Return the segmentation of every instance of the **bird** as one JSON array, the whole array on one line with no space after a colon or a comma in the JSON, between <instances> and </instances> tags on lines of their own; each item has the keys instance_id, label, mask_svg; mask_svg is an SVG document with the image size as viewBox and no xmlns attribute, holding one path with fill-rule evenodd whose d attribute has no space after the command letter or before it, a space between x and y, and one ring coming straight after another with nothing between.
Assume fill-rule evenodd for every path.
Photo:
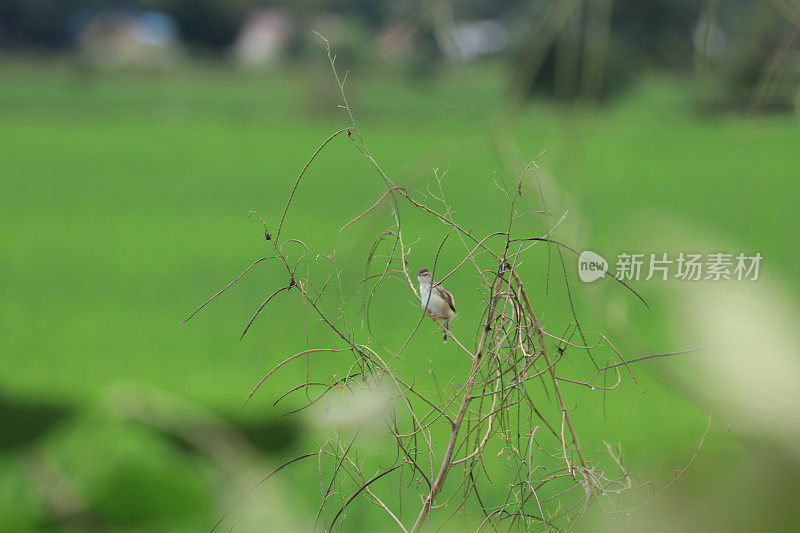
<instances>
[{"instance_id":1,"label":"bird","mask_svg":"<svg viewBox=\"0 0 800 533\"><path fill-rule=\"evenodd\" d=\"M451 319L457 315L452 294L439 284L433 285L433 273L427 268L421 268L417 274L420 285L420 295L422 307L426 310L427 314L436 320L441 321L443 329L443 342L447 342L450 324Z\"/></svg>"}]
</instances>

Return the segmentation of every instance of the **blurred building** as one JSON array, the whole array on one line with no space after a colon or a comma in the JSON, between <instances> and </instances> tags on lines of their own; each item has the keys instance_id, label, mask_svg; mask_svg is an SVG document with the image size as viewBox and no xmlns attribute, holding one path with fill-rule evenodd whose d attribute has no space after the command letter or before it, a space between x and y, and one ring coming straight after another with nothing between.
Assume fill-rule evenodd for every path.
<instances>
[{"instance_id":1,"label":"blurred building","mask_svg":"<svg viewBox=\"0 0 800 533\"><path fill-rule=\"evenodd\" d=\"M262 66L275 64L279 61L286 49L294 31L292 21L289 15L282 10L265 8L253 11L247 15L240 31L233 46L233 54L236 60L241 64L249 66Z\"/></svg>"},{"instance_id":2,"label":"blurred building","mask_svg":"<svg viewBox=\"0 0 800 533\"><path fill-rule=\"evenodd\" d=\"M509 46L509 36L506 27L499 20L481 20L461 23L455 25L445 33L444 39L439 40L443 55L452 60L469 61L488 55L496 54L504 51Z\"/></svg>"},{"instance_id":3,"label":"blurred building","mask_svg":"<svg viewBox=\"0 0 800 533\"><path fill-rule=\"evenodd\" d=\"M92 63L101 66L167 66L177 57L180 47L176 25L170 16L162 13L127 9L105 9L97 11L83 10L74 16L71 23L81 54Z\"/></svg>"}]
</instances>

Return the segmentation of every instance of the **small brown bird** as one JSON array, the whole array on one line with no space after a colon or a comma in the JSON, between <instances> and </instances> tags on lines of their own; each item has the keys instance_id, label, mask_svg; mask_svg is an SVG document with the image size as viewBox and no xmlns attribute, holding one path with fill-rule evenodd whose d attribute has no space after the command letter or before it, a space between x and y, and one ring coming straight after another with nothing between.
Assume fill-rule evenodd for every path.
<instances>
[{"instance_id":1,"label":"small brown bird","mask_svg":"<svg viewBox=\"0 0 800 533\"><path fill-rule=\"evenodd\" d=\"M447 342L449 331L449 327L451 319L456 316L453 295L440 285L433 285L433 276L431 272L428 268L422 268L417 274L420 285L420 294L422 306L430 316L442 323L443 331L443 342Z\"/></svg>"}]
</instances>

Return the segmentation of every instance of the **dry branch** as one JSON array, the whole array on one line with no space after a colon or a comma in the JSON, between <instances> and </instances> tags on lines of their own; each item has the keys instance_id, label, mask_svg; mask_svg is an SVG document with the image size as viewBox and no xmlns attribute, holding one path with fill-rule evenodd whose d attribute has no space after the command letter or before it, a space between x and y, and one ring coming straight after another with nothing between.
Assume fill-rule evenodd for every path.
<instances>
[{"instance_id":1,"label":"dry branch","mask_svg":"<svg viewBox=\"0 0 800 533\"><path fill-rule=\"evenodd\" d=\"M187 321L264 259L276 259L284 266L287 281L270 294L247 322L242 337L273 298L283 291L294 291L302 301L306 348L280 361L259 380L245 400L245 405L277 371L305 358L305 378L277 398L275 404L299 390L306 390L305 404L288 412L295 413L329 400L335 390L344 398L359 399L359 391L389 394L391 398L381 420L394 445L369 457L360 453L361 426L345 441L341 424L331 419L329 436L316 440L319 450L296 459L317 455L320 480L320 503L316 521L332 514L327 531L344 520L345 512L357 499L375 505L403 531L419 532L430 524L438 507L457 502L445 521L462 512L478 528L538 524L546 531L571 527L595 501L603 508L617 509L609 496L631 489L630 475L613 448L605 446L614 474L604 471L601 458L587 457L571 415L577 407L568 403L561 385L567 383L611 391L623 380L619 367L624 367L638 387L632 363L688 352L653 354L628 360L604 334L585 330L575 312L562 249L578 254L574 248L551 237L563 217L540 236L518 236L518 203L523 196L525 174L536 170L535 158L520 171L518 180L508 183L500 175L498 185L508 202L508 217L497 231L474 232L456 221L443 184L444 174L434 171L438 192L430 192L421 199L390 178L371 154L350 109L329 47L329 61L351 124L329 135L309 158L292 184L273 237L263 217L264 235L274 254L257 260L192 313ZM401 373L396 364L409 346L418 347L417 333L426 323L423 311L399 347L392 348L370 327L370 303L387 282L399 282L414 293L413 306L421 301L408 267L408 256L414 244L404 240L400 204L447 228L433 260L433 270L445 264L440 282L453 278L468 262L475 266L484 300L477 309L461 321L474 320L477 331L472 339L449 334L459 351L469 356L470 370L463 382L438 379L432 365L429 373L435 390L427 391L420 376ZM287 215L311 163L342 133L376 173L386 190L367 208L349 219L340 232L358 223L388 200L391 205L391 223L375 232L375 240L364 262L364 273L352 287L344 287L336 251L314 252L299 238L285 238ZM558 249L570 311L557 335L546 330L523 282L520 265L536 257L540 242L547 245L548 268L545 283L545 303L550 291L550 246ZM591 358L604 350L614 363L593 367L587 377L560 375L560 365L578 351ZM310 364L317 352L351 353L353 358L331 358L332 372ZM310 348L311 330L324 330L333 337L332 348ZM454 261L442 254L448 236L456 235L465 249ZM361 290L362 329L356 328L348 310ZM415 502L411 517L405 516L403 498L424 489L420 508ZM331 270L326 276L312 275L312 265L318 257L329 258ZM397 497L385 495L380 480L397 478ZM614 385L596 386L592 381L610 371L617 379ZM483 489L488 485L509 487L503 498ZM437 458L438 431L447 435L443 455ZM540 213L544 219L552 213L542 201L541 209L526 209L523 214ZM608 273L641 301L647 303L632 287ZM460 482L447 482L456 470L461 472ZM322 392L312 398L311 387L322 387ZM597 343L586 342L589 334L597 335Z\"/></svg>"}]
</instances>

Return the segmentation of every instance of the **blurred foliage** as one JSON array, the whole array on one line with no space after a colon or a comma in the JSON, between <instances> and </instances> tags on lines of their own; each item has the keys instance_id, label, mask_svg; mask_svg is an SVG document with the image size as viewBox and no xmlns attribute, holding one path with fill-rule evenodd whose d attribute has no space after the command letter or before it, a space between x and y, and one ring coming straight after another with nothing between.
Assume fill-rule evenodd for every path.
<instances>
[{"instance_id":1,"label":"blurred foliage","mask_svg":"<svg viewBox=\"0 0 800 533\"><path fill-rule=\"evenodd\" d=\"M0 433L0 451L17 451L26 449L36 444L48 434L72 415L72 409L66 406L40 401L26 401L20 398L0 393L0 418L3 422L3 429Z\"/></svg>"},{"instance_id":2,"label":"blurred foliage","mask_svg":"<svg viewBox=\"0 0 800 533\"><path fill-rule=\"evenodd\" d=\"M570 100L580 96L593 98L607 96L627 87L641 70L654 67L675 70L686 70L692 63L691 32L697 17L698 3L690 0L653 0L645 2L632 0L573 2L539 0L530 4L523 18L516 21L520 34L524 32L528 35L517 46L515 62L517 75L512 78L512 91L534 94L544 94ZM539 24L531 22L544 20Z\"/></svg>"},{"instance_id":3,"label":"blurred foliage","mask_svg":"<svg viewBox=\"0 0 800 533\"><path fill-rule=\"evenodd\" d=\"M235 342L248 318L283 275L269 265L254 271L188 326L177 322L264 251L263 231L246 216L253 208L269 219L279 215L298 170L321 141L345 121L334 98L321 110L319 96L336 92L328 69L297 65L274 74L192 66L154 76L139 71L76 72L68 61L37 62L0 61L0 153L5 172L0 184L0 228L7 253L0 265L4 285L0 316L0 371L7 390L20 395L7 400L0 416L10 421L7 452L0 454L0 531L27 531L66 526L46 506L25 465L29 444L35 442L71 483L77 498L101 525L120 530L207 531L229 504L284 460L306 451L307 421L276 418L278 414L304 405L302 393L273 407L272 402L306 375L304 363L286 369L240 413L247 392L272 366L306 345L301 304L286 298L264 312L242 343ZM612 254L619 250L703 249L692 240L706 234L714 247L760 251L765 257L765 282L778 283L786 305L797 305L800 249L786 246L786 229L796 227L800 133L795 116L701 119L691 113L693 86L684 79L649 77L616 102L590 115L536 100L502 123L497 117L506 91L503 65L481 63L467 68L449 68L428 79L409 79L392 68L352 73L348 95L373 151L393 178L414 191L426 191L433 168L451 166L445 186L460 221L471 227L502 231L505 200L493 181L512 174L518 163L547 149L539 161L549 206L568 209L583 237L562 226L557 234L572 243ZM625 462L640 479L663 486L693 455L709 411L715 411L714 428L696 462L658 504L667 510L631 530L702 531L698 524L723 524L725 530L792 530L798 492L796 456L780 453L706 399L713 377L693 370L702 353L650 363L638 373L647 394L632 389L585 401L594 411L580 420L581 427L598 438L625 445ZM339 228L381 196L383 184L345 142L332 145L309 170L286 225L290 235L307 237L316 252L335 247L349 281L362 275L365 231L390 219L388 210L379 209L340 236ZM121 381L151 385L216 413L266 461L249 469L241 483L183 435L188 417L179 411L171 426L99 416L109 387ZM616 329L619 348L632 355L704 345L684 338L685 329L670 328L669 288L653 281L636 284L651 304L651 313L629 304L627 295L610 286L575 286L574 303L591 328ZM320 494L316 458L273 477L263 488L287 495L296 513L311 521ZM431 364L445 380L463 377L463 359L442 350L439 332L424 329L402 363L425 370ZM419 314L400 289L396 299L375 303L376 328L401 336ZM413 265L430 261L446 228L403 212L404 221L420 239L411 258ZM470 332L481 297L471 276L453 276L447 284L460 301L458 331ZM386 523L358 499L348 513L346 528L384 532ZM539 298L552 325L565 311L554 280L549 301L541 282ZM456 264L464 255L450 241L441 264ZM531 262L531 279L543 279L547 261L542 248L542 260ZM763 361L769 349L747 351L747 362ZM249 500L264 507L273 495L258 492ZM538 195L525 193L528 208L537 209ZM605 524L603 516L592 516L585 525ZM312 336L314 347L329 340ZM685 385L695 375L697 389Z\"/></svg>"},{"instance_id":4,"label":"blurred foliage","mask_svg":"<svg viewBox=\"0 0 800 533\"><path fill-rule=\"evenodd\" d=\"M724 50L715 57L699 58L697 69L697 78L699 94L698 103L701 110L707 112L730 109L756 111L767 110L785 110L793 108L800 82L800 48L798 44L798 22L782 17L770 4L752 2L744 5L737 11L721 9L715 20L710 21L728 30L726 34L727 42Z\"/></svg>"},{"instance_id":5,"label":"blurred foliage","mask_svg":"<svg viewBox=\"0 0 800 533\"><path fill-rule=\"evenodd\" d=\"M412 50L395 65L414 75L432 75L444 61L442 38L460 23L485 19L497 19L509 30L509 47L502 55L512 63L511 91L519 95L547 95L562 99L601 98L620 93L644 71L652 68L702 76L698 103L707 111L730 108L786 108L793 101L800 78L797 40L792 34L799 19L792 7L776 2L736 0L647 0L531 0L423 2L376 0L307 0L300 2L281 0L269 3L268 8L281 10L291 16L293 30L287 51L289 57L317 57L318 44L311 30L325 30L324 16L338 17L333 28L327 28L340 60L349 67L368 61L383 61L373 45L386 30L402 28ZM68 49L74 42L77 20L93 9L156 10L172 15L184 43L195 49L223 55L230 49L250 11L267 5L257 0L144 0L124 2L97 0L6 0L0 4L0 44L13 48ZM708 50L697 49L698 37L709 23L723 50L710 57L702 57Z\"/></svg>"},{"instance_id":6,"label":"blurred foliage","mask_svg":"<svg viewBox=\"0 0 800 533\"><path fill-rule=\"evenodd\" d=\"M212 49L223 49L231 45L236 37L246 13L246 3L237 1L221 2L217 0L166 0L153 5L173 16L179 28L181 37L188 43L194 45L199 45Z\"/></svg>"},{"instance_id":7,"label":"blurred foliage","mask_svg":"<svg viewBox=\"0 0 800 533\"><path fill-rule=\"evenodd\" d=\"M691 66L692 50L691 35L699 13L700 2L693 0L614 0L613 5L610 34L613 47L635 54L640 65L646 62L678 69L686 69Z\"/></svg>"},{"instance_id":8,"label":"blurred foliage","mask_svg":"<svg viewBox=\"0 0 800 533\"><path fill-rule=\"evenodd\" d=\"M233 432L262 456L277 463L298 449L306 434L303 420L276 418L270 401L284 390L265 390L242 415L238 407L255 380L305 338L289 302L255 326L247 343L235 343L242 325L275 277L268 269L254 273L192 329L176 325L189 309L260 251L263 236L247 219L247 210L279 213L291 178L324 136L342 123L329 71L310 61L266 73L198 68L193 62L153 77L134 71L78 71L71 62L4 60L0 66L0 150L5 171L0 199L6 255L0 266L5 282L0 324L4 385L26 394L0 396L0 531L55 530L70 524L49 505L28 464L35 452L47 456L51 476L68 480L86 511L104 526L124 530L207 530L229 502L270 469L259 464L242 485L181 432L136 421L120 423L95 416L104 390L120 380L152 384L220 413ZM336 49L342 63L363 67L348 82L351 100L382 161L399 182L422 191L432 168L453 164L447 186L463 220L479 229L497 223L491 180L521 160L548 149L541 162L549 197L588 228L588 242L600 250L621 250L638 241L647 247L670 226L764 253L769 259L769 275L789 303L797 304L800 249L785 246L785 230L797 226L798 127L792 115L699 121L689 110L785 109L797 95L798 72L796 26L770 3L739 0L719 3L712 20L725 31L727 46L719 55L699 57L691 42L703 9L701 2L620 0L610 5L608 49L598 95L621 97L588 120L545 101L521 106L517 119L498 126L494 113L504 103L508 64L526 60L533 22L551 2L452 2L458 20L498 17L508 25L512 39L507 56L459 70L444 64L426 2L284 0L275 4L291 12L304 31L321 9L343 15L345 32ZM665 514L643 515L631 531L676 521L686 531L699 524L723 524L725 529L790 531L800 526L792 502L798 498L798 458L741 429L722 413L705 450L672 492L655 504ZM625 392L608 400L608 412L581 421L589 430L627 444L626 457L640 478L667 480L690 456L713 403L706 397L707 381L692 391L679 377L684 361L672 360L643 370L648 395ZM330 150L311 171L314 187L300 189L290 231L352 251L362 245L357 231L336 235L339 226L374 200L381 189L374 176L346 151ZM73 42L69 20L80 9L133 5L96 0L3 0L0 4L0 43L7 49L68 50ZM189 46L224 54L255 0L145 0L135 5L172 14ZM591 17L588 4L550 42L525 92L569 99L582 95L580 81ZM631 350L674 349L684 338L668 328L665 289L644 287L655 311L643 319L615 293L592 300L594 287L575 295L578 306L603 327L623 315ZM373 40L382 27L407 21L412 25L416 48L404 63L377 65ZM269 481L289 495L295 508L318 501L316 464ZM470 310L476 297L470 279L453 279L452 288ZM319 43L297 36L290 54L318 58ZM460 361L446 353L435 361L438 371L458 376ZM397 331L407 307L393 305L388 330ZM413 261L422 261L436 251L421 242ZM366 518L362 530L379 531L383 523ZM421 236L442 230L418 223ZM410 364L426 365L415 351ZM202 432L203 425L177 428ZM361 263L343 266L360 273Z\"/></svg>"},{"instance_id":9,"label":"blurred foliage","mask_svg":"<svg viewBox=\"0 0 800 533\"><path fill-rule=\"evenodd\" d=\"M105 3L101 0L4 0L0 5L0 44L17 48L63 48L71 45L72 37L69 32L69 20L80 8L98 7Z\"/></svg>"}]
</instances>

